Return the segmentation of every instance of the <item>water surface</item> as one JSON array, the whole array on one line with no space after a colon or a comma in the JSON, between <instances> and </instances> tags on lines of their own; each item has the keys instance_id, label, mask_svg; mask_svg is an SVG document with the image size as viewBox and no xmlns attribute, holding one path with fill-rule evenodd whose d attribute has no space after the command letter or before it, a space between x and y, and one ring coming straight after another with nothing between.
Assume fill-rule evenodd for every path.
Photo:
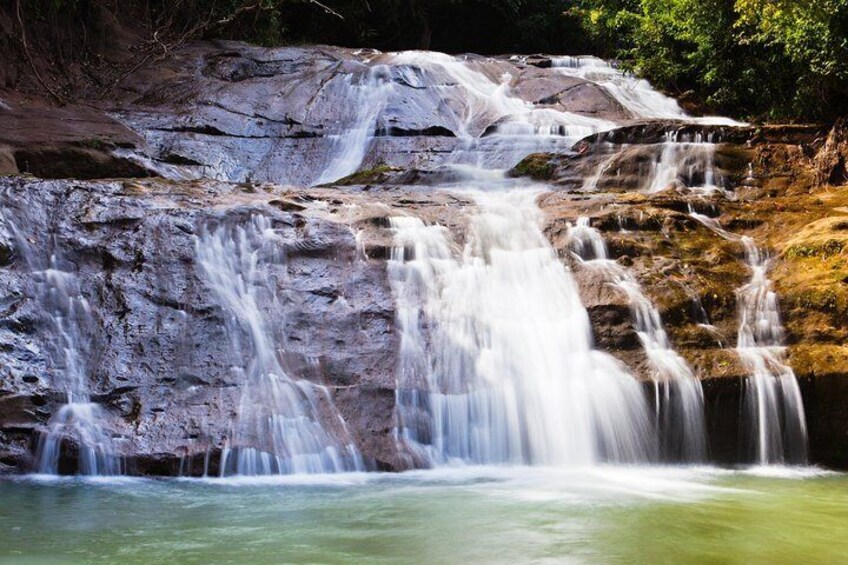
<instances>
[{"instance_id":1,"label":"water surface","mask_svg":"<svg viewBox=\"0 0 848 565\"><path fill-rule=\"evenodd\" d=\"M399 475L357 474L240 480L28 479L0 480L0 563L584 563L758 563L841 562L848 553L848 477L839 474L770 468L737 473L706 468L628 468L603 467L581 470L477 468L414 472Z\"/></svg>"}]
</instances>

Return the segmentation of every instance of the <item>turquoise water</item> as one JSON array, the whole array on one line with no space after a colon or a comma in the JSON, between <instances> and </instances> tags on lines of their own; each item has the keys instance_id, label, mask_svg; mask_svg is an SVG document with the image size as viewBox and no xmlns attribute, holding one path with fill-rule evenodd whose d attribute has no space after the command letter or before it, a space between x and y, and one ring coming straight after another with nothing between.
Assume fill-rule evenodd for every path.
<instances>
[{"instance_id":1,"label":"turquoise water","mask_svg":"<svg viewBox=\"0 0 848 565\"><path fill-rule=\"evenodd\" d=\"M474 468L407 473L399 475L358 474L249 480L21 479L0 481L0 563L681 563L831 563L848 561L848 476L808 470L761 469L739 473L707 468L601 468L581 470Z\"/></svg>"}]
</instances>

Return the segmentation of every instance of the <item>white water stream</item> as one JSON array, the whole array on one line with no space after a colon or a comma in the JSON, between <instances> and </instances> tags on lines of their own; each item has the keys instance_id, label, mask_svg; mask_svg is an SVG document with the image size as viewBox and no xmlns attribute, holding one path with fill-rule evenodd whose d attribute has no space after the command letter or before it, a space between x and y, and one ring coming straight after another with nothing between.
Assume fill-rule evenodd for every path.
<instances>
[{"instance_id":1,"label":"white water stream","mask_svg":"<svg viewBox=\"0 0 848 565\"><path fill-rule=\"evenodd\" d=\"M707 196L717 192L725 194L725 180L716 172L715 161L716 145L710 136L696 135L693 139L682 137L676 132L667 132L658 158L652 165L652 171L646 192L655 193L667 189L687 190L692 193Z\"/></svg>"},{"instance_id":2,"label":"white water stream","mask_svg":"<svg viewBox=\"0 0 848 565\"><path fill-rule=\"evenodd\" d=\"M807 454L805 413L797 379L791 368L783 362L784 333L779 314L777 297L767 276L768 260L749 237L742 237L741 241L744 247L746 262L752 273L751 280L737 291L739 323L737 351L751 374L746 383L745 401L751 436L753 437L755 461L760 464L805 463Z\"/></svg>"},{"instance_id":3,"label":"white water stream","mask_svg":"<svg viewBox=\"0 0 848 565\"><path fill-rule=\"evenodd\" d=\"M375 65L362 75L348 75L348 80L346 100L349 110L353 115L353 119L342 132L334 136L332 152L328 156L329 162L315 184L322 184L335 181L354 173L359 169L375 133L378 117L385 107L393 90L389 69L384 65Z\"/></svg>"},{"instance_id":4,"label":"white water stream","mask_svg":"<svg viewBox=\"0 0 848 565\"><path fill-rule=\"evenodd\" d=\"M560 73L594 82L606 90L615 100L632 113L634 118L647 119L681 120L703 124L716 125L740 125L739 122L724 117L714 116L695 118L683 111L676 100L654 89L649 82L621 70L607 61L595 57L587 56L576 57L567 56L552 58L553 68Z\"/></svg>"},{"instance_id":5,"label":"white water stream","mask_svg":"<svg viewBox=\"0 0 848 565\"><path fill-rule=\"evenodd\" d=\"M397 305L398 326L401 332L401 363L398 376L398 427L400 440L417 456L434 465L458 460L480 464L585 465L605 461L630 462L652 460L656 448L642 388L623 366L611 356L593 349L589 320L571 276L539 228L538 191L527 187L507 188L505 180L494 186L488 181L471 180L456 189L475 202L464 246L455 245L446 229L409 217L394 217L395 246L388 270Z\"/></svg>"},{"instance_id":6,"label":"white water stream","mask_svg":"<svg viewBox=\"0 0 848 565\"><path fill-rule=\"evenodd\" d=\"M805 463L807 458L807 442L806 419L801 394L795 374L784 361L784 332L779 313L778 298L768 277L769 260L766 254L758 248L750 236L739 237L723 229L717 220L691 210L689 215L723 238L740 243L744 250L746 264L751 272L751 279L736 291L739 322L736 351L750 374L745 383L745 400L746 430L752 449L752 459L759 464Z\"/></svg>"},{"instance_id":7,"label":"white water stream","mask_svg":"<svg viewBox=\"0 0 848 565\"><path fill-rule=\"evenodd\" d=\"M204 280L227 315L226 326L234 357L242 361L232 368L240 380L241 396L235 424L220 464L220 475L260 475L302 473L320 473L362 470L363 465L358 452L351 442L343 420L336 410L327 388L292 375L284 366L285 343L282 335L283 313L280 291L285 262L282 242L265 216L253 214L248 221L233 225L225 224L201 233L196 242L196 251Z\"/></svg>"},{"instance_id":8,"label":"white water stream","mask_svg":"<svg viewBox=\"0 0 848 565\"><path fill-rule=\"evenodd\" d=\"M48 432L40 437L36 452L36 465L39 473L58 475L63 444L70 438L76 443L77 455L77 473L84 475L117 475L122 473L122 462L113 445L110 436L104 431L102 422L104 415L102 407L91 400L88 391L88 377L87 359L90 352L90 332L95 328L89 303L81 294L78 281L73 274L52 267L40 273L42 289L41 303L52 330L51 356L62 378L58 387L65 390L67 401L53 416L48 424ZM57 265L56 257L51 257L51 264Z\"/></svg>"},{"instance_id":9,"label":"white water stream","mask_svg":"<svg viewBox=\"0 0 848 565\"><path fill-rule=\"evenodd\" d=\"M614 285L625 293L628 298L635 329L644 348L651 366L655 392L654 403L657 430L660 443L661 454L665 459L691 462L704 460L707 453L704 417L704 403L702 387L688 364L674 349L663 326L659 311L642 290L638 282L627 269L608 257L607 249L601 233L589 225L589 219L581 216L569 231L571 250L581 261L582 267L597 269Z\"/></svg>"},{"instance_id":10,"label":"white water stream","mask_svg":"<svg viewBox=\"0 0 848 565\"><path fill-rule=\"evenodd\" d=\"M33 273L33 292L47 338L47 350L51 367L52 388L64 396L65 402L50 418L46 431L39 436L35 456L35 468L38 473L52 475L70 472L82 475L121 475L124 470L123 460L109 432L104 429L107 414L103 407L91 399L89 384L92 374L89 364L95 348L94 341L97 331L97 321L71 264L61 258L58 241L49 236L47 261L35 248L12 222L7 222L15 234L17 250ZM71 449L77 453L74 461L63 462L63 456Z\"/></svg>"}]
</instances>

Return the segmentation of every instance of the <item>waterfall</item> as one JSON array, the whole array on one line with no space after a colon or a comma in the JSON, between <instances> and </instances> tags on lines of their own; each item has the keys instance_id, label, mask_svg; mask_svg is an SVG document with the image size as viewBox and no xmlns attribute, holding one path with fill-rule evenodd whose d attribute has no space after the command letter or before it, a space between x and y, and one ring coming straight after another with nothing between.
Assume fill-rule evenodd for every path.
<instances>
[{"instance_id":1,"label":"waterfall","mask_svg":"<svg viewBox=\"0 0 848 565\"><path fill-rule=\"evenodd\" d=\"M376 132L378 117L385 107L393 88L389 68L383 64L371 67L363 74L352 74L347 77L347 93L345 102L353 112L353 119L342 132L334 136L329 161L320 177L314 184L323 184L335 181L357 172L365 157L370 143Z\"/></svg>"},{"instance_id":2,"label":"waterfall","mask_svg":"<svg viewBox=\"0 0 848 565\"><path fill-rule=\"evenodd\" d=\"M768 259L749 236L739 237L723 229L717 220L695 212L691 207L689 215L725 239L741 243L745 253L745 262L751 272L751 279L737 290L739 325L736 350L750 375L745 382L745 410L748 439L752 447L753 460L759 464L805 463L807 458L807 443L806 420L802 399L796 376L790 367L783 362L784 331L780 319L777 296L767 275Z\"/></svg>"},{"instance_id":3,"label":"waterfall","mask_svg":"<svg viewBox=\"0 0 848 565\"><path fill-rule=\"evenodd\" d=\"M365 63L367 69L346 75L337 103L346 105L348 118L339 122L323 169L314 184L326 184L355 173L364 161L378 129L390 134L397 115L417 119L435 114L441 124L458 138L460 145L447 158L447 163L487 168L508 169L529 154L539 152L568 152L574 143L587 136L615 128L619 124L590 115L572 112L524 100L512 90L520 69L497 59L476 59L424 51L405 51L381 55ZM648 82L624 73L599 58L553 58L554 71L595 83L637 118L683 120L693 123L741 125L725 118L692 118L682 111L676 101L653 89ZM664 145L663 156L656 164L650 191L662 190L672 181L686 182L699 173L708 176L701 184L687 184L707 192L721 189L721 179L712 179L711 155L715 145L697 139L692 142L678 141L674 133ZM442 157L432 156L434 164L443 163Z\"/></svg>"},{"instance_id":4,"label":"waterfall","mask_svg":"<svg viewBox=\"0 0 848 565\"><path fill-rule=\"evenodd\" d=\"M588 218L580 217L569 233L571 250L581 261L584 266L599 269L618 288L625 292L628 298L635 328L650 363L655 387L654 403L661 454L665 460L702 461L706 456L703 390L699 381L688 364L673 348L665 330L658 310L642 290L638 282L628 270L609 258L606 247L600 232L590 226Z\"/></svg>"},{"instance_id":5,"label":"waterfall","mask_svg":"<svg viewBox=\"0 0 848 565\"><path fill-rule=\"evenodd\" d=\"M90 376L89 361L94 352L93 339L96 332L96 322L91 306L82 293L80 281L70 269L70 264L62 260L58 252L58 243L50 237L52 249L46 268L38 269L37 265L43 263L17 228L13 227L20 251L31 268L35 286L35 296L43 322L47 329L49 358L53 369L53 388L65 395L65 403L52 416L47 425L47 432L41 434L37 443L35 468L40 473L54 475L67 472L61 458L70 448L76 452L76 475L118 475L123 473L123 462L108 432L104 430L106 414L102 407L91 400L88 383Z\"/></svg>"},{"instance_id":6,"label":"waterfall","mask_svg":"<svg viewBox=\"0 0 848 565\"><path fill-rule=\"evenodd\" d=\"M461 100L461 105L455 113L457 123L455 127L457 136L466 140L501 134L507 136L530 138L523 140L529 143L535 138L539 147L543 147L540 141L554 141L550 138L565 138L572 143L583 137L615 127L613 123L606 120L548 108L538 107L512 93L511 83L516 77L506 71L495 79L476 68L473 61L434 52L406 51L394 55L391 60L392 65L412 65L446 79L446 84L435 89L442 105L450 104L451 100Z\"/></svg>"},{"instance_id":7,"label":"waterfall","mask_svg":"<svg viewBox=\"0 0 848 565\"><path fill-rule=\"evenodd\" d=\"M581 192L594 192L597 190L599 181L611 166L616 162L618 156L614 151L613 153L605 157L599 162L594 171L590 176L584 178L581 188Z\"/></svg>"},{"instance_id":8,"label":"waterfall","mask_svg":"<svg viewBox=\"0 0 848 565\"><path fill-rule=\"evenodd\" d=\"M336 472L363 469L362 461L349 436L345 423L336 409L327 388L290 375L284 364L283 309L278 289L284 280L285 259L283 243L266 216L253 214L248 221L237 224L224 223L215 228L202 231L196 242L196 250L201 276L227 315L226 329L235 358L241 361L232 369L240 376L241 398L235 423L220 465L221 475L257 475Z\"/></svg>"},{"instance_id":9,"label":"waterfall","mask_svg":"<svg viewBox=\"0 0 848 565\"><path fill-rule=\"evenodd\" d=\"M716 171L714 161L716 146L710 135L705 142L702 134L696 134L693 140L681 139L677 132L667 132L659 157L652 165L652 172L646 192L655 193L669 188L682 189L701 195L708 195L718 192L725 194L725 181Z\"/></svg>"},{"instance_id":10,"label":"waterfall","mask_svg":"<svg viewBox=\"0 0 848 565\"><path fill-rule=\"evenodd\" d=\"M784 332L780 320L777 297L767 276L768 260L749 237L742 237L746 262L752 274L750 281L737 291L739 316L739 327L737 349L750 374L745 390L745 403L755 460L759 464L788 463L805 463L807 454L807 439L804 409L798 383L793 370L781 360Z\"/></svg>"},{"instance_id":11,"label":"waterfall","mask_svg":"<svg viewBox=\"0 0 848 565\"><path fill-rule=\"evenodd\" d=\"M648 81L622 71L612 64L596 57L588 56L566 56L552 58L552 66L558 72L593 82L601 87L622 106L632 113L635 118L646 119L684 120L695 123L721 125L742 125L738 122L724 117L713 116L694 118L682 110L676 100L663 94L652 87Z\"/></svg>"},{"instance_id":12,"label":"waterfall","mask_svg":"<svg viewBox=\"0 0 848 565\"><path fill-rule=\"evenodd\" d=\"M677 101L653 89L647 81L621 71L606 61L593 57L558 57L552 59L553 68L558 72L594 82L606 90L612 97L637 118L668 119L689 119L688 115L681 109Z\"/></svg>"},{"instance_id":13,"label":"waterfall","mask_svg":"<svg viewBox=\"0 0 848 565\"><path fill-rule=\"evenodd\" d=\"M401 333L401 350L397 381L398 438L402 446L432 465L460 461L481 464L585 465L601 461L649 461L654 455L653 433L642 389L622 365L608 355L593 349L589 320L571 276L539 228L538 191L526 188L483 191L494 188L481 180L460 187L464 196L474 199L477 209L470 214L467 241L460 251L445 228L410 217L393 217L394 245L388 272L397 304L397 323Z\"/></svg>"}]
</instances>

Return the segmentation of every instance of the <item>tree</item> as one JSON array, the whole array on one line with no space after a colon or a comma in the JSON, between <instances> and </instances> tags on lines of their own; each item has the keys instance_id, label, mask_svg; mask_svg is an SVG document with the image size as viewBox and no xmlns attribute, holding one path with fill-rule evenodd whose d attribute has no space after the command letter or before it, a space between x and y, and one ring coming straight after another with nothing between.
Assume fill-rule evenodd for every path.
<instances>
[{"instance_id":1,"label":"tree","mask_svg":"<svg viewBox=\"0 0 848 565\"><path fill-rule=\"evenodd\" d=\"M583 0L574 12L579 16L585 29L601 47L620 59L625 66L644 75L660 87L676 94L689 92L711 109L748 118L784 119L828 119L845 113L848 78L848 0Z\"/></svg>"}]
</instances>

